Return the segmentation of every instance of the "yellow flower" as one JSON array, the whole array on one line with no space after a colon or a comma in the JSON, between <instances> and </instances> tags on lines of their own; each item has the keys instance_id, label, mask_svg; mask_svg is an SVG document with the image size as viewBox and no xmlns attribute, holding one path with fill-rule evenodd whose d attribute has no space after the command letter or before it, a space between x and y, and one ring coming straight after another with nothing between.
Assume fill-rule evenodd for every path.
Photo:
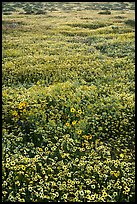
<instances>
[{"instance_id":1,"label":"yellow flower","mask_svg":"<svg viewBox=\"0 0 137 204\"><path fill-rule=\"evenodd\" d=\"M123 194L127 194L128 196L128 192L127 191L123 191Z\"/></svg>"},{"instance_id":2,"label":"yellow flower","mask_svg":"<svg viewBox=\"0 0 137 204\"><path fill-rule=\"evenodd\" d=\"M6 162L10 162L10 158L6 158Z\"/></svg>"},{"instance_id":3,"label":"yellow flower","mask_svg":"<svg viewBox=\"0 0 137 204\"><path fill-rule=\"evenodd\" d=\"M37 81L37 85L40 85L40 81Z\"/></svg>"},{"instance_id":4,"label":"yellow flower","mask_svg":"<svg viewBox=\"0 0 137 204\"><path fill-rule=\"evenodd\" d=\"M39 155L35 155L34 160L40 158L40 156Z\"/></svg>"},{"instance_id":5,"label":"yellow flower","mask_svg":"<svg viewBox=\"0 0 137 204\"><path fill-rule=\"evenodd\" d=\"M77 133L80 135L82 132L82 130L78 130Z\"/></svg>"},{"instance_id":6,"label":"yellow flower","mask_svg":"<svg viewBox=\"0 0 137 204\"><path fill-rule=\"evenodd\" d=\"M23 109L23 112L26 112L26 109Z\"/></svg>"},{"instance_id":7,"label":"yellow flower","mask_svg":"<svg viewBox=\"0 0 137 204\"><path fill-rule=\"evenodd\" d=\"M121 153L120 156L122 158L124 158L124 154Z\"/></svg>"},{"instance_id":8,"label":"yellow flower","mask_svg":"<svg viewBox=\"0 0 137 204\"><path fill-rule=\"evenodd\" d=\"M88 194L91 194L91 191L90 190L86 190L87 195Z\"/></svg>"},{"instance_id":9,"label":"yellow flower","mask_svg":"<svg viewBox=\"0 0 137 204\"><path fill-rule=\"evenodd\" d=\"M38 151L42 152L44 150L42 148L38 148Z\"/></svg>"},{"instance_id":10,"label":"yellow flower","mask_svg":"<svg viewBox=\"0 0 137 204\"><path fill-rule=\"evenodd\" d=\"M22 166L22 170L25 170L26 168L23 164Z\"/></svg>"},{"instance_id":11,"label":"yellow flower","mask_svg":"<svg viewBox=\"0 0 137 204\"><path fill-rule=\"evenodd\" d=\"M106 191L104 192L103 193L103 197L107 197L108 195Z\"/></svg>"},{"instance_id":12,"label":"yellow flower","mask_svg":"<svg viewBox=\"0 0 137 204\"><path fill-rule=\"evenodd\" d=\"M70 123L67 122L66 125L68 127L70 127Z\"/></svg>"},{"instance_id":13,"label":"yellow flower","mask_svg":"<svg viewBox=\"0 0 137 204\"><path fill-rule=\"evenodd\" d=\"M126 186L125 188L124 186L124 190L127 192L131 191L130 190L130 188Z\"/></svg>"},{"instance_id":14,"label":"yellow flower","mask_svg":"<svg viewBox=\"0 0 137 204\"><path fill-rule=\"evenodd\" d=\"M95 185L94 184L90 186L92 187L90 188L95 189Z\"/></svg>"},{"instance_id":15,"label":"yellow flower","mask_svg":"<svg viewBox=\"0 0 137 204\"><path fill-rule=\"evenodd\" d=\"M117 192L114 192L113 195L114 197L117 196Z\"/></svg>"},{"instance_id":16,"label":"yellow flower","mask_svg":"<svg viewBox=\"0 0 137 204\"><path fill-rule=\"evenodd\" d=\"M13 111L12 115L16 117L17 115L18 117L18 115L17 111Z\"/></svg>"},{"instance_id":17,"label":"yellow flower","mask_svg":"<svg viewBox=\"0 0 137 204\"><path fill-rule=\"evenodd\" d=\"M64 194L63 197L65 199L67 199L67 194Z\"/></svg>"},{"instance_id":18,"label":"yellow flower","mask_svg":"<svg viewBox=\"0 0 137 204\"><path fill-rule=\"evenodd\" d=\"M91 180L89 179L87 179L86 182L87 185L90 185L91 184Z\"/></svg>"},{"instance_id":19,"label":"yellow flower","mask_svg":"<svg viewBox=\"0 0 137 204\"><path fill-rule=\"evenodd\" d=\"M119 189L120 189L123 187L121 186L116 187Z\"/></svg>"},{"instance_id":20,"label":"yellow flower","mask_svg":"<svg viewBox=\"0 0 137 204\"><path fill-rule=\"evenodd\" d=\"M32 187L30 186L29 185L28 190L31 192L32 191Z\"/></svg>"},{"instance_id":21,"label":"yellow flower","mask_svg":"<svg viewBox=\"0 0 137 204\"><path fill-rule=\"evenodd\" d=\"M24 102L20 102L18 107L19 109L23 109L23 106L24 108L27 104L25 101Z\"/></svg>"},{"instance_id":22,"label":"yellow flower","mask_svg":"<svg viewBox=\"0 0 137 204\"><path fill-rule=\"evenodd\" d=\"M78 114L81 114L83 112L80 110L78 110Z\"/></svg>"},{"instance_id":23,"label":"yellow flower","mask_svg":"<svg viewBox=\"0 0 137 204\"><path fill-rule=\"evenodd\" d=\"M90 195L86 195L87 200L88 199L91 199L91 196Z\"/></svg>"},{"instance_id":24,"label":"yellow flower","mask_svg":"<svg viewBox=\"0 0 137 204\"><path fill-rule=\"evenodd\" d=\"M73 112L77 111L73 108L72 107L70 111Z\"/></svg>"},{"instance_id":25,"label":"yellow flower","mask_svg":"<svg viewBox=\"0 0 137 204\"><path fill-rule=\"evenodd\" d=\"M13 161L12 160L11 165L15 165L15 162Z\"/></svg>"},{"instance_id":26,"label":"yellow flower","mask_svg":"<svg viewBox=\"0 0 137 204\"><path fill-rule=\"evenodd\" d=\"M114 172L114 176L117 177L121 174L120 173L118 170L115 174Z\"/></svg>"},{"instance_id":27,"label":"yellow flower","mask_svg":"<svg viewBox=\"0 0 137 204\"><path fill-rule=\"evenodd\" d=\"M110 171L110 174L113 175L114 173L114 171Z\"/></svg>"},{"instance_id":28,"label":"yellow flower","mask_svg":"<svg viewBox=\"0 0 137 204\"><path fill-rule=\"evenodd\" d=\"M82 137L87 140L92 139L92 135L87 136L89 135L83 135Z\"/></svg>"},{"instance_id":29,"label":"yellow flower","mask_svg":"<svg viewBox=\"0 0 137 204\"><path fill-rule=\"evenodd\" d=\"M16 181L15 184L19 186L20 186L20 182L18 181Z\"/></svg>"},{"instance_id":30,"label":"yellow flower","mask_svg":"<svg viewBox=\"0 0 137 204\"><path fill-rule=\"evenodd\" d=\"M73 125L75 125L77 121L73 121L72 124Z\"/></svg>"},{"instance_id":31,"label":"yellow flower","mask_svg":"<svg viewBox=\"0 0 137 204\"><path fill-rule=\"evenodd\" d=\"M107 190L110 190L111 189L111 185L108 185L107 188Z\"/></svg>"},{"instance_id":32,"label":"yellow flower","mask_svg":"<svg viewBox=\"0 0 137 204\"><path fill-rule=\"evenodd\" d=\"M20 202L25 202L25 199L21 198L23 199L20 199Z\"/></svg>"},{"instance_id":33,"label":"yellow flower","mask_svg":"<svg viewBox=\"0 0 137 204\"><path fill-rule=\"evenodd\" d=\"M94 200L95 199L95 195L91 195L91 199Z\"/></svg>"},{"instance_id":34,"label":"yellow flower","mask_svg":"<svg viewBox=\"0 0 137 204\"><path fill-rule=\"evenodd\" d=\"M79 194L82 196L84 195L84 191L82 190L78 192L80 193Z\"/></svg>"}]
</instances>

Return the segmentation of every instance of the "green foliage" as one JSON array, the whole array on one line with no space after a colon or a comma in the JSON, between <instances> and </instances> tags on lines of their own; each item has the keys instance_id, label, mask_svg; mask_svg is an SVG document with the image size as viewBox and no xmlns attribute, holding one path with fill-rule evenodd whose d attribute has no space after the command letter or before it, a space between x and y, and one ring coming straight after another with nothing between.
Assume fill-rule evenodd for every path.
<instances>
[{"instance_id":1,"label":"green foliage","mask_svg":"<svg viewBox=\"0 0 137 204\"><path fill-rule=\"evenodd\" d=\"M76 27L84 28L95 29L103 27L107 27L105 26L110 25L112 24L106 23L94 22L96 23L88 24L79 24L81 23L77 24L78 23L72 24L68 24L69 26Z\"/></svg>"},{"instance_id":2,"label":"green foliage","mask_svg":"<svg viewBox=\"0 0 137 204\"><path fill-rule=\"evenodd\" d=\"M107 10L105 11L101 11L97 14L109 15L111 14L111 11Z\"/></svg>"},{"instance_id":3,"label":"green foliage","mask_svg":"<svg viewBox=\"0 0 137 204\"><path fill-rule=\"evenodd\" d=\"M49 12L54 11L61 11L70 12L74 10L77 11L88 10L86 11L97 10L102 10L103 14L111 14L111 11L109 10L122 10L126 9L131 10L135 10L135 2L98 2L83 2L81 5L81 2L42 2L13 2L9 3L3 2L2 4L3 8L2 6L3 11L6 10L13 12L15 11L18 12L21 8L23 11L27 9L31 9L33 6L33 10L34 10L36 14L37 9L43 9L49 11Z\"/></svg>"},{"instance_id":4,"label":"green foliage","mask_svg":"<svg viewBox=\"0 0 137 204\"><path fill-rule=\"evenodd\" d=\"M130 26L135 27L135 20L131 19L129 19L125 21L125 25L126 24Z\"/></svg>"},{"instance_id":5,"label":"green foliage","mask_svg":"<svg viewBox=\"0 0 137 204\"><path fill-rule=\"evenodd\" d=\"M113 11L114 8L125 8L126 4L117 2L101 3L92 2L32 2L8 2L3 3L4 9L15 5L19 12L8 16L3 15L2 30L2 122L2 202L135 202L135 75L135 44L134 27L125 25L125 19L121 19L121 22L115 22L117 15L124 15L128 20L133 19L134 12L120 14L120 11ZM98 14L98 9L113 7L108 21L108 16ZM49 15L41 15L43 11L47 11L52 10ZM25 12L29 12L36 15L25 15ZM57 8L62 8L61 13Z\"/></svg>"}]
</instances>

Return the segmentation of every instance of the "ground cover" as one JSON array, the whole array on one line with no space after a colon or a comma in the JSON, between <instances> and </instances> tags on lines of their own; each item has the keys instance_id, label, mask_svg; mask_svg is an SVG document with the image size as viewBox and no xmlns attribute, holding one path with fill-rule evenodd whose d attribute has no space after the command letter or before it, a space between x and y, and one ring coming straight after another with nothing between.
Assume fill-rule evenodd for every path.
<instances>
[{"instance_id":1,"label":"ground cover","mask_svg":"<svg viewBox=\"0 0 137 204\"><path fill-rule=\"evenodd\" d=\"M102 2L98 3L86 2L73 3L49 2L26 2L8 2L3 4L2 29L2 144L2 186L3 202L47 202L51 201L80 202L131 202L135 200L135 93L135 33L134 6L133 2Z\"/></svg>"}]
</instances>

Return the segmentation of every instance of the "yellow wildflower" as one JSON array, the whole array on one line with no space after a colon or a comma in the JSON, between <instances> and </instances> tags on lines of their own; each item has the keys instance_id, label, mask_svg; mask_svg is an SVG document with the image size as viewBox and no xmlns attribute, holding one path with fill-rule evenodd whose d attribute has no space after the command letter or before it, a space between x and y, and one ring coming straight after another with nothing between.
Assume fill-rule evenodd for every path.
<instances>
[{"instance_id":1,"label":"yellow wildflower","mask_svg":"<svg viewBox=\"0 0 137 204\"><path fill-rule=\"evenodd\" d=\"M11 165L15 165L15 162L13 161L12 160Z\"/></svg>"},{"instance_id":2,"label":"yellow wildflower","mask_svg":"<svg viewBox=\"0 0 137 204\"><path fill-rule=\"evenodd\" d=\"M114 176L117 177L121 174L120 173L118 170L115 174L114 172Z\"/></svg>"},{"instance_id":3,"label":"yellow wildflower","mask_svg":"<svg viewBox=\"0 0 137 204\"><path fill-rule=\"evenodd\" d=\"M95 199L95 195L93 193L91 196L92 201L93 200Z\"/></svg>"},{"instance_id":4,"label":"yellow wildflower","mask_svg":"<svg viewBox=\"0 0 137 204\"><path fill-rule=\"evenodd\" d=\"M40 81L37 81L37 85L40 85Z\"/></svg>"},{"instance_id":5,"label":"yellow wildflower","mask_svg":"<svg viewBox=\"0 0 137 204\"><path fill-rule=\"evenodd\" d=\"M87 140L92 139L92 135L83 135L82 137Z\"/></svg>"},{"instance_id":6,"label":"yellow wildflower","mask_svg":"<svg viewBox=\"0 0 137 204\"><path fill-rule=\"evenodd\" d=\"M126 186L124 188L125 192L129 192L130 190L130 188Z\"/></svg>"},{"instance_id":7,"label":"yellow wildflower","mask_svg":"<svg viewBox=\"0 0 137 204\"><path fill-rule=\"evenodd\" d=\"M106 191L102 193L104 194L101 196L106 197L108 196L108 195Z\"/></svg>"},{"instance_id":8,"label":"yellow wildflower","mask_svg":"<svg viewBox=\"0 0 137 204\"><path fill-rule=\"evenodd\" d=\"M72 107L70 111L73 112L77 111L73 108Z\"/></svg>"},{"instance_id":9,"label":"yellow wildflower","mask_svg":"<svg viewBox=\"0 0 137 204\"><path fill-rule=\"evenodd\" d=\"M17 111L13 111L12 115L16 117L18 116L18 115Z\"/></svg>"},{"instance_id":10,"label":"yellow wildflower","mask_svg":"<svg viewBox=\"0 0 137 204\"><path fill-rule=\"evenodd\" d=\"M78 130L77 133L80 135L82 132L82 130Z\"/></svg>"},{"instance_id":11,"label":"yellow wildflower","mask_svg":"<svg viewBox=\"0 0 137 204\"><path fill-rule=\"evenodd\" d=\"M78 114L81 114L83 112L80 110L78 110Z\"/></svg>"},{"instance_id":12,"label":"yellow wildflower","mask_svg":"<svg viewBox=\"0 0 137 204\"><path fill-rule=\"evenodd\" d=\"M75 125L77 121L73 121L72 124L73 125Z\"/></svg>"},{"instance_id":13,"label":"yellow wildflower","mask_svg":"<svg viewBox=\"0 0 137 204\"><path fill-rule=\"evenodd\" d=\"M114 197L117 196L117 192L113 192L113 195Z\"/></svg>"},{"instance_id":14,"label":"yellow wildflower","mask_svg":"<svg viewBox=\"0 0 137 204\"><path fill-rule=\"evenodd\" d=\"M10 162L10 158L6 158L6 162Z\"/></svg>"},{"instance_id":15,"label":"yellow wildflower","mask_svg":"<svg viewBox=\"0 0 137 204\"><path fill-rule=\"evenodd\" d=\"M67 122L66 125L68 127L70 127L70 123Z\"/></svg>"},{"instance_id":16,"label":"yellow wildflower","mask_svg":"<svg viewBox=\"0 0 137 204\"><path fill-rule=\"evenodd\" d=\"M26 109L23 109L23 112L26 112Z\"/></svg>"},{"instance_id":17,"label":"yellow wildflower","mask_svg":"<svg viewBox=\"0 0 137 204\"><path fill-rule=\"evenodd\" d=\"M24 109L22 108L26 107L27 103L24 101L25 102L20 102L18 108L20 109Z\"/></svg>"},{"instance_id":18,"label":"yellow wildflower","mask_svg":"<svg viewBox=\"0 0 137 204\"><path fill-rule=\"evenodd\" d=\"M120 156L122 158L124 158L124 154L121 153Z\"/></svg>"},{"instance_id":19,"label":"yellow wildflower","mask_svg":"<svg viewBox=\"0 0 137 204\"><path fill-rule=\"evenodd\" d=\"M63 197L65 199L67 199L67 194L64 194Z\"/></svg>"},{"instance_id":20,"label":"yellow wildflower","mask_svg":"<svg viewBox=\"0 0 137 204\"><path fill-rule=\"evenodd\" d=\"M25 170L26 168L23 164L22 166L22 170Z\"/></svg>"},{"instance_id":21,"label":"yellow wildflower","mask_svg":"<svg viewBox=\"0 0 137 204\"><path fill-rule=\"evenodd\" d=\"M38 147L38 151L42 152L43 150L43 149Z\"/></svg>"}]
</instances>

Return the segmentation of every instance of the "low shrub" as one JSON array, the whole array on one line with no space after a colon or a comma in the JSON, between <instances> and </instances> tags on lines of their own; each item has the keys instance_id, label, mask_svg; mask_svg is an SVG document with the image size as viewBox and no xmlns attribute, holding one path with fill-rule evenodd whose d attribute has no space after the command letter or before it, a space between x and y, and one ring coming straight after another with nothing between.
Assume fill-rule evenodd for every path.
<instances>
[{"instance_id":1,"label":"low shrub","mask_svg":"<svg viewBox=\"0 0 137 204\"><path fill-rule=\"evenodd\" d=\"M125 21L125 24L130 26L135 27L135 20L131 19L129 19Z\"/></svg>"}]
</instances>

